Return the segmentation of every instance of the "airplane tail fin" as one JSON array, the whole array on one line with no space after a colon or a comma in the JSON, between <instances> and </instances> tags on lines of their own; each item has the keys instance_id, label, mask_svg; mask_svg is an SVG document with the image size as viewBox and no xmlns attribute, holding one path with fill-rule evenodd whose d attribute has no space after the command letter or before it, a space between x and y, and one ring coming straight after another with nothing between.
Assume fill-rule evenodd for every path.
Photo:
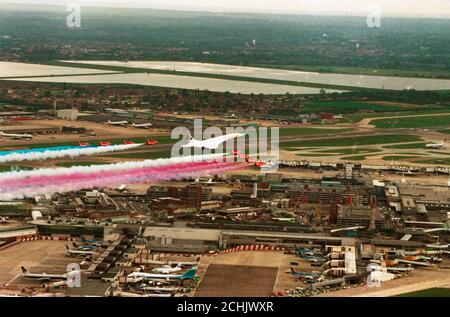
<instances>
[{"instance_id":1,"label":"airplane tail fin","mask_svg":"<svg viewBox=\"0 0 450 317\"><path fill-rule=\"evenodd\" d=\"M23 266L21 266L21 269L24 274L29 273L28 269Z\"/></svg>"},{"instance_id":2,"label":"airplane tail fin","mask_svg":"<svg viewBox=\"0 0 450 317\"><path fill-rule=\"evenodd\" d=\"M182 275L182 278L185 279L193 279L195 276L197 271L197 267L193 267L190 269Z\"/></svg>"}]
</instances>

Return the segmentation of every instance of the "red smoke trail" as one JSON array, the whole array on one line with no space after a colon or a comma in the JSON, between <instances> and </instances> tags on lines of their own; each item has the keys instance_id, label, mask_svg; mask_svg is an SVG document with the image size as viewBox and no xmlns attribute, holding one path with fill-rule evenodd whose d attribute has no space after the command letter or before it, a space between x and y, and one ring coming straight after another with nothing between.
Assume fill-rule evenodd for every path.
<instances>
[{"instance_id":1,"label":"red smoke trail","mask_svg":"<svg viewBox=\"0 0 450 317\"><path fill-rule=\"evenodd\" d=\"M5 179L0 182L0 199L13 199L27 197L31 197L37 194L65 192L96 187L103 187L119 183L134 183L151 182L164 180L179 179L194 176L200 176L220 173L245 167L246 166L238 163L203 162L195 162L172 164L161 166L124 169L109 171L97 171L90 173L80 174L71 172L69 169L67 174L39 176L33 176L22 179Z\"/></svg>"}]
</instances>

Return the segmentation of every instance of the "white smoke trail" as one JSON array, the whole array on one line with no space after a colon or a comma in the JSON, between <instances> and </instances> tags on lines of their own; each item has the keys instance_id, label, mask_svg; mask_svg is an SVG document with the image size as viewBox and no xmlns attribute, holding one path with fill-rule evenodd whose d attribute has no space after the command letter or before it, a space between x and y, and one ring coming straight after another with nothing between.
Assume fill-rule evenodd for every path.
<instances>
[{"instance_id":1,"label":"white smoke trail","mask_svg":"<svg viewBox=\"0 0 450 317\"><path fill-rule=\"evenodd\" d=\"M73 149L54 150L48 150L41 152L17 153L11 152L11 154L4 155L0 156L0 163L15 162L25 161L42 160L60 158L68 157L72 158L85 155L87 156L92 155L105 153L112 152L123 151L131 149L136 148L144 144L124 144L122 145L118 145L91 147L81 147Z\"/></svg>"},{"instance_id":2,"label":"white smoke trail","mask_svg":"<svg viewBox=\"0 0 450 317\"><path fill-rule=\"evenodd\" d=\"M106 171L129 169L136 168L153 167L181 163L198 162L202 161L215 160L223 157L224 153L220 153L216 154L201 155L187 156L182 156L178 157L152 160L136 161L123 162L108 164L85 166L75 166L68 168L50 168L25 171L16 171L0 173L0 188L2 181L11 180L22 178L41 176L50 176L74 174L99 172Z\"/></svg>"},{"instance_id":3,"label":"white smoke trail","mask_svg":"<svg viewBox=\"0 0 450 317\"><path fill-rule=\"evenodd\" d=\"M0 193L0 200L6 200L23 199L29 197L33 197L40 194L48 194L61 193L84 189L99 187L103 187L124 182L140 183L144 183L153 181L175 179L180 179L188 177L208 175L224 172L238 168L242 168L243 165L226 163L215 163L211 165L193 165L187 166L184 164L179 164L163 166L163 170L146 172L141 169L133 169L129 171L123 170L116 172L112 175L106 175L103 177L97 173L89 174L84 174L88 177L80 181L68 181L61 184L61 180L57 180L61 177L65 178L67 175L58 176L50 178L55 179L56 183L45 181L39 186L29 186L21 188L10 189ZM139 170L138 173L133 175L134 171Z\"/></svg>"}]
</instances>

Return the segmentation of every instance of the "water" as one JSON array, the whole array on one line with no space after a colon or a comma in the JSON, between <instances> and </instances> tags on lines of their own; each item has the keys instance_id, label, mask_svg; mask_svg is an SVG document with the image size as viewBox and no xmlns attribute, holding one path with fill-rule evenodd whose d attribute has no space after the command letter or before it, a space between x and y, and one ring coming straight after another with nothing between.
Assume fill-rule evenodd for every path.
<instances>
[{"instance_id":1,"label":"water","mask_svg":"<svg viewBox=\"0 0 450 317\"><path fill-rule=\"evenodd\" d=\"M87 69L66 67L53 66L36 64L17 63L11 62L0 62L0 78L13 77L36 76L68 75L84 74L107 73L113 72L107 71L91 69Z\"/></svg>"},{"instance_id":2,"label":"water","mask_svg":"<svg viewBox=\"0 0 450 317\"><path fill-rule=\"evenodd\" d=\"M284 94L288 93L295 94L320 94L320 89L316 88L293 86L252 82L187 76L183 76L145 73L120 73L122 74L100 75L74 76L48 77L41 77L21 79L15 79L37 82L75 83L110 84L130 84L173 88L190 89L206 90L218 92L226 92L246 94ZM342 92L337 90L326 89L327 92Z\"/></svg>"},{"instance_id":3,"label":"water","mask_svg":"<svg viewBox=\"0 0 450 317\"><path fill-rule=\"evenodd\" d=\"M245 77L271 79L313 83L359 87L383 89L401 90L405 89L428 90L450 90L450 80L444 79L435 79L385 76L340 74L307 72L265 68L247 67L204 63L186 62L156 61L136 61L128 62L106 61L81 61L85 64L130 67L163 70L191 72L211 74L231 75Z\"/></svg>"}]
</instances>

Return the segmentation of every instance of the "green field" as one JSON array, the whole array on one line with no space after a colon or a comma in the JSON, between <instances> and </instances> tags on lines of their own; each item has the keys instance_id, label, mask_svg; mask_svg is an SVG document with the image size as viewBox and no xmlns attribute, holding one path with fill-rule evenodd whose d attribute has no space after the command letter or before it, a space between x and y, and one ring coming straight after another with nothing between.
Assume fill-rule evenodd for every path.
<instances>
[{"instance_id":1,"label":"green field","mask_svg":"<svg viewBox=\"0 0 450 317\"><path fill-rule=\"evenodd\" d=\"M171 152L169 151L160 151L156 152L143 152L125 153L117 154L107 155L107 157L117 158L136 159L152 159L163 158L167 158L171 157Z\"/></svg>"},{"instance_id":2,"label":"green field","mask_svg":"<svg viewBox=\"0 0 450 317\"><path fill-rule=\"evenodd\" d=\"M134 138L112 139L102 139L87 141L81 141L86 142L92 145L98 145L98 142L101 141L109 142L113 144L123 144L123 140L131 141L137 143L146 143L147 139L151 139L150 138ZM74 146L78 144L77 142L64 142L60 143L33 144L16 146L16 148L42 148L46 147L65 146ZM171 144L176 142L179 140L173 140L168 136L160 136L162 137L151 138L157 140L161 144ZM9 149L14 146L9 146L7 147L3 147L3 149Z\"/></svg>"},{"instance_id":3,"label":"green field","mask_svg":"<svg viewBox=\"0 0 450 317\"><path fill-rule=\"evenodd\" d=\"M450 129L444 129L442 130L438 130L438 132L446 134L450 134Z\"/></svg>"},{"instance_id":4,"label":"green field","mask_svg":"<svg viewBox=\"0 0 450 317\"><path fill-rule=\"evenodd\" d=\"M395 145L385 146L382 148L399 149L411 149L424 148L426 144L427 143L411 143L407 144L401 144Z\"/></svg>"},{"instance_id":5,"label":"green field","mask_svg":"<svg viewBox=\"0 0 450 317\"><path fill-rule=\"evenodd\" d=\"M347 149L329 150L324 150L316 151L322 153L339 154L343 155L354 154L360 154L373 153L380 152L379 150L375 149L356 149L351 148Z\"/></svg>"},{"instance_id":6,"label":"green field","mask_svg":"<svg viewBox=\"0 0 450 317\"><path fill-rule=\"evenodd\" d=\"M361 155L357 156L352 156L340 158L343 160L357 161L361 161L366 159L366 156Z\"/></svg>"},{"instance_id":7,"label":"green field","mask_svg":"<svg viewBox=\"0 0 450 317\"><path fill-rule=\"evenodd\" d=\"M443 115L441 116L433 116L413 117L399 118L381 119L377 119L370 122L374 125L378 128L386 128L390 129L395 128L422 128L433 127L450 126L450 115Z\"/></svg>"},{"instance_id":8,"label":"green field","mask_svg":"<svg viewBox=\"0 0 450 317\"><path fill-rule=\"evenodd\" d=\"M417 158L417 156L413 156L399 155L393 155L389 156L385 156L384 155L383 160L388 161L392 161L405 160L410 159Z\"/></svg>"},{"instance_id":9,"label":"green field","mask_svg":"<svg viewBox=\"0 0 450 317\"><path fill-rule=\"evenodd\" d=\"M441 158L438 158L434 159L427 160L415 161L418 163L426 164L443 165L450 165L450 158L446 158L440 159Z\"/></svg>"},{"instance_id":10,"label":"green field","mask_svg":"<svg viewBox=\"0 0 450 317\"><path fill-rule=\"evenodd\" d=\"M378 104L372 102L358 101L312 101L300 106L300 112L305 113L330 112L330 113L339 114L354 113L362 110L378 112L387 112L404 111L408 109L414 108L420 109L426 106L412 105L408 108L404 105Z\"/></svg>"},{"instance_id":11,"label":"green field","mask_svg":"<svg viewBox=\"0 0 450 317\"><path fill-rule=\"evenodd\" d=\"M26 166L8 165L2 165L4 164L0 165L0 172L8 172L13 171L26 170L30 170L34 169Z\"/></svg>"},{"instance_id":12,"label":"green field","mask_svg":"<svg viewBox=\"0 0 450 317\"><path fill-rule=\"evenodd\" d=\"M69 162L65 162L57 163L56 166L63 167L84 166L99 165L106 164L108 163L92 162L79 162L67 161Z\"/></svg>"},{"instance_id":13,"label":"green field","mask_svg":"<svg viewBox=\"0 0 450 317\"><path fill-rule=\"evenodd\" d=\"M346 132L351 131L351 129L338 128L334 129L324 128L302 128L290 127L288 128L280 128L279 131L279 135L280 137L287 136L297 136L310 135L331 134L343 133Z\"/></svg>"},{"instance_id":14,"label":"green field","mask_svg":"<svg viewBox=\"0 0 450 317\"><path fill-rule=\"evenodd\" d=\"M392 113L394 112L373 113L355 114L350 114L345 117L347 119L351 122L360 122L363 118L384 117L392 117L394 114L400 118L403 116L419 115L426 114L450 114L449 106L438 106L444 109L436 109L437 106L433 105L434 106L426 106L426 109L418 110L406 111L398 112Z\"/></svg>"},{"instance_id":15,"label":"green field","mask_svg":"<svg viewBox=\"0 0 450 317\"><path fill-rule=\"evenodd\" d=\"M392 134L388 135L374 135L354 137L348 137L332 139L311 140L301 141L290 141L280 142L280 146L283 148L290 147L324 147L328 146L329 147L333 146L338 147L343 146L369 145L384 144L393 143L412 142L421 140L419 136L411 135L401 135Z\"/></svg>"},{"instance_id":16,"label":"green field","mask_svg":"<svg viewBox=\"0 0 450 317\"><path fill-rule=\"evenodd\" d=\"M430 288L432 289L428 289L409 293L407 293L395 296L396 297L450 297L450 289L448 288Z\"/></svg>"}]
</instances>

